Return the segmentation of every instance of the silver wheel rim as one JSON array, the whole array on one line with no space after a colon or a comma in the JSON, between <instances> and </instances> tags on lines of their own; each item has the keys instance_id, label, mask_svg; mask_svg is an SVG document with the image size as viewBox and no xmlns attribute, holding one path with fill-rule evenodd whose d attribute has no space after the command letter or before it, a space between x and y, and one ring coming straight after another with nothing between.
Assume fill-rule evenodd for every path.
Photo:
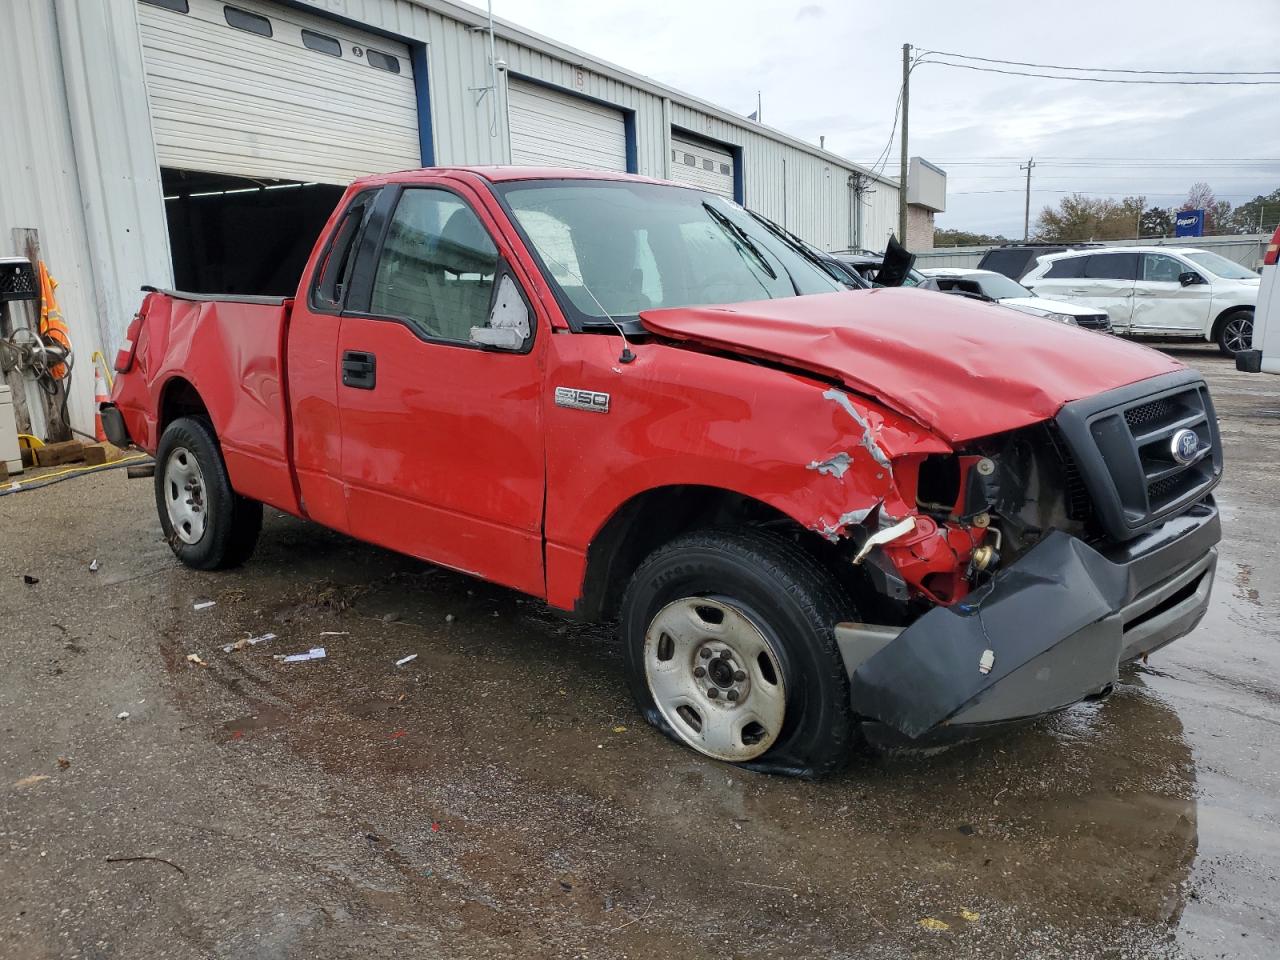
<instances>
[{"instance_id":1,"label":"silver wheel rim","mask_svg":"<svg viewBox=\"0 0 1280 960\"><path fill-rule=\"evenodd\" d=\"M674 601L660 610L650 623L644 642L644 663L649 690L659 711L682 741L709 757L732 762L748 761L763 754L774 745L782 729L786 704L785 683L777 653L762 631L735 605L715 598L691 597Z\"/></svg>"},{"instance_id":2,"label":"silver wheel rim","mask_svg":"<svg viewBox=\"0 0 1280 960\"><path fill-rule=\"evenodd\" d=\"M185 447L175 447L171 452L166 463L164 477L164 496L168 515L174 534L185 543L192 544L199 542L205 532L207 512L204 478L195 455Z\"/></svg>"},{"instance_id":3,"label":"silver wheel rim","mask_svg":"<svg viewBox=\"0 0 1280 960\"><path fill-rule=\"evenodd\" d=\"M1235 353L1245 350L1250 349L1251 345L1253 323L1251 318L1245 317L1238 317L1227 322L1224 333L1224 342L1230 352Z\"/></svg>"}]
</instances>

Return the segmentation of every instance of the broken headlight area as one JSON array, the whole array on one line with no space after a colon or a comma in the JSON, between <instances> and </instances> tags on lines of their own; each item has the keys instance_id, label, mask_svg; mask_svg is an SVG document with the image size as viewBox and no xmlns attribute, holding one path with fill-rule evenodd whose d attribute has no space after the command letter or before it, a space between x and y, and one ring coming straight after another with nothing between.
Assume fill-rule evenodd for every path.
<instances>
[{"instance_id":1,"label":"broken headlight area","mask_svg":"<svg viewBox=\"0 0 1280 960\"><path fill-rule=\"evenodd\" d=\"M1089 543L1098 540L1089 500L1064 444L1051 424L1040 425L972 442L953 452L904 457L894 463L894 481L902 503L915 505L896 517L884 503L845 531L851 546L850 559L862 568L870 589L892 604L903 623L936 605L954 605L1028 551L1052 531L1059 530Z\"/></svg>"}]
</instances>

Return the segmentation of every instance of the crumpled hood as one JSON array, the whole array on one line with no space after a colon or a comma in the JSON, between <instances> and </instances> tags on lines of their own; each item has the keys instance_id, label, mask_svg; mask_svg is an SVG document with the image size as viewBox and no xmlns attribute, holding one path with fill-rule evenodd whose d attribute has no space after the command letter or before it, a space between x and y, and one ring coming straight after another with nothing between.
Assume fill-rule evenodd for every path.
<instances>
[{"instance_id":1,"label":"crumpled hood","mask_svg":"<svg viewBox=\"0 0 1280 960\"><path fill-rule=\"evenodd\" d=\"M934 292L902 288L855 291L725 305L643 311L639 318L650 332L675 340L691 342L802 368L845 384L853 391L882 401L953 443L1022 427L1053 417L1064 403L1179 369L1182 365L1153 349L994 305Z\"/></svg>"}]
</instances>

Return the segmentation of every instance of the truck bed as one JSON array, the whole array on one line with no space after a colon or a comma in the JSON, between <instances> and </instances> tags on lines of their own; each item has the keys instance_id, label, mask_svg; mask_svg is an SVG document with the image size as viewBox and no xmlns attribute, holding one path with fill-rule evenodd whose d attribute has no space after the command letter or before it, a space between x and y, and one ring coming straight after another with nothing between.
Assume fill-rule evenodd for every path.
<instances>
[{"instance_id":1,"label":"truck bed","mask_svg":"<svg viewBox=\"0 0 1280 960\"><path fill-rule=\"evenodd\" d=\"M195 411L186 408L188 395L198 397L218 436L233 487L240 494L296 514L300 510L291 472L290 435L284 360L284 342L293 300L285 297L207 295L151 289L143 303L133 363L140 376L118 377L112 399L120 410L132 441L154 454L164 420Z\"/></svg>"}]
</instances>

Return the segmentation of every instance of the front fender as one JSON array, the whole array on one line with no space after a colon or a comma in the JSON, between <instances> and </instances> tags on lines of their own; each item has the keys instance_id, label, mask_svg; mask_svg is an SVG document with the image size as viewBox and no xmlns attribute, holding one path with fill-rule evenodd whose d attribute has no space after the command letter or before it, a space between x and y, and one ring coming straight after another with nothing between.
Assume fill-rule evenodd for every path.
<instances>
[{"instance_id":1,"label":"front fender","mask_svg":"<svg viewBox=\"0 0 1280 960\"><path fill-rule=\"evenodd\" d=\"M807 528L835 541L878 506L898 518L914 510L915 469L927 454L949 452L951 447L923 427L873 402L803 374L659 343L640 347L636 361L624 367L616 363L617 345L602 337L562 337L567 349L596 354L552 370L550 390L562 385L610 395L605 415L549 404L546 417L548 472L547 524L549 600L570 607L581 588L587 547L619 508L634 497L654 488L690 485L720 488L765 503ZM552 570L553 553L565 567Z\"/></svg>"}]
</instances>

